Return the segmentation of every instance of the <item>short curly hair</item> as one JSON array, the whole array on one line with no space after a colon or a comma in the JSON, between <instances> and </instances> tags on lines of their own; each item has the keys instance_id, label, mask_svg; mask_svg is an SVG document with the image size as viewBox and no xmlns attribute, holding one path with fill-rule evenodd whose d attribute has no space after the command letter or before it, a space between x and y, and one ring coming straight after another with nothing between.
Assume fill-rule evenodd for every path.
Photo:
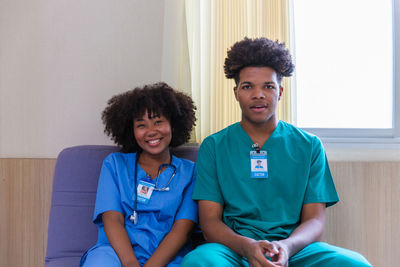
<instances>
[{"instance_id":1,"label":"short curly hair","mask_svg":"<svg viewBox=\"0 0 400 267\"><path fill-rule=\"evenodd\" d=\"M294 70L294 66L289 50L285 48L285 44L277 41L273 41L263 37L254 39L250 39L245 36L244 40L237 42L228 50L224 65L225 74L227 78L233 78L238 85L240 71L246 67L269 67L275 70L277 74L277 77L279 84L282 80L283 76L287 77L291 75Z\"/></svg>"},{"instance_id":2,"label":"short curly hair","mask_svg":"<svg viewBox=\"0 0 400 267\"><path fill-rule=\"evenodd\" d=\"M172 139L169 147L175 147L184 144L189 140L191 131L195 125L195 112L196 108L191 97L181 92L175 90L165 83L162 82L143 86L112 97L108 102L107 106L102 113L102 120L105 126L104 132L119 146L122 148L122 152L127 153L137 152L141 150L134 137L133 124L134 119L142 118L146 111L149 115L158 116L163 115L169 120L172 130Z\"/></svg>"}]
</instances>

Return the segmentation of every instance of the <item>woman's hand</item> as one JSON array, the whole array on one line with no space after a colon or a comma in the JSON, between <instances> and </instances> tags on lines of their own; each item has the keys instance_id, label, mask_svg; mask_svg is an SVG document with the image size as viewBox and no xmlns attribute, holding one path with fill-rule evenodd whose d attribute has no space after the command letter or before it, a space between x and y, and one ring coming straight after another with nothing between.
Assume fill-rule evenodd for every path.
<instances>
[{"instance_id":1,"label":"woman's hand","mask_svg":"<svg viewBox=\"0 0 400 267\"><path fill-rule=\"evenodd\" d=\"M146 267L154 267L165 266L172 261L189 239L195 223L193 221L186 219L181 219L176 221L175 221L170 232L163 239L158 247L153 254L144 265Z\"/></svg>"},{"instance_id":2,"label":"woman's hand","mask_svg":"<svg viewBox=\"0 0 400 267\"><path fill-rule=\"evenodd\" d=\"M135 255L130 242L129 237L126 231L124 223L124 219L123 215L119 212L115 211L107 211L102 214L102 218L106 235L112 247L115 251L119 258L123 267L141 267Z\"/></svg>"}]
</instances>

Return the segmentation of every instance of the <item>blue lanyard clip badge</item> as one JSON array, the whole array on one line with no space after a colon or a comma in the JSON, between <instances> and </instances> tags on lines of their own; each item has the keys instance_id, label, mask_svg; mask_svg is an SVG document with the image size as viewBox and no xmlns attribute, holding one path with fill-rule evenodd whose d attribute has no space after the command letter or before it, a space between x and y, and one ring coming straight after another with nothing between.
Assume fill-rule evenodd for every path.
<instances>
[{"instance_id":1,"label":"blue lanyard clip badge","mask_svg":"<svg viewBox=\"0 0 400 267\"><path fill-rule=\"evenodd\" d=\"M259 179L262 178L268 178L268 172L267 155L267 151L261 150L260 151L260 147L257 143L252 145L252 149L253 148L257 150L251 150L250 153L250 161L251 167L250 165L251 171L251 178Z\"/></svg>"}]
</instances>

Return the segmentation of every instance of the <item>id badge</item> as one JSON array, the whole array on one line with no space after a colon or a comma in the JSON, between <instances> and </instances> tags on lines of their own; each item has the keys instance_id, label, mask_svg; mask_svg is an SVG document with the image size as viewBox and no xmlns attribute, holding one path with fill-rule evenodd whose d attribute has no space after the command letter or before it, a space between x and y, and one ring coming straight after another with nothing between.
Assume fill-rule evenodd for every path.
<instances>
[{"instance_id":1,"label":"id badge","mask_svg":"<svg viewBox=\"0 0 400 267\"><path fill-rule=\"evenodd\" d=\"M154 186L154 184L153 183L142 180L140 180L137 189L137 201L144 204L147 204L149 201L153 192Z\"/></svg>"},{"instance_id":2,"label":"id badge","mask_svg":"<svg viewBox=\"0 0 400 267\"><path fill-rule=\"evenodd\" d=\"M267 155L267 151L250 151L251 174L251 178L259 179L262 178L268 178L268 174Z\"/></svg>"}]
</instances>

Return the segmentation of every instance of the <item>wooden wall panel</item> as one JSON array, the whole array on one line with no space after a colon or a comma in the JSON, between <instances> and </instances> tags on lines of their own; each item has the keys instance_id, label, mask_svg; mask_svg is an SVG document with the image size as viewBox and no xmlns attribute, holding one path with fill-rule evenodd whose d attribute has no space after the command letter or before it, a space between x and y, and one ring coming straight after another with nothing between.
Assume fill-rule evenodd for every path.
<instances>
[{"instance_id":1,"label":"wooden wall panel","mask_svg":"<svg viewBox=\"0 0 400 267\"><path fill-rule=\"evenodd\" d=\"M358 251L368 258L371 263L375 266L400 266L400 203L399 199L400 193L400 162L332 162L331 167L332 171L341 201L337 204L327 210L327 217L326 228L324 239L329 243Z\"/></svg>"},{"instance_id":2,"label":"wooden wall panel","mask_svg":"<svg viewBox=\"0 0 400 267\"><path fill-rule=\"evenodd\" d=\"M23 267L40 267L44 266L44 258L46 249L47 237L47 230L51 197L52 182L55 163L55 159L0 159L0 241L0 266Z\"/></svg>"},{"instance_id":3,"label":"wooden wall panel","mask_svg":"<svg viewBox=\"0 0 400 267\"><path fill-rule=\"evenodd\" d=\"M400 266L400 200L400 162L331 162L332 171L341 200L338 204L328 209L325 235L324 240L332 244L355 250L366 256L374 266ZM47 230L55 159L0 159L0 266L36 267L44 266L47 237Z\"/></svg>"}]
</instances>

